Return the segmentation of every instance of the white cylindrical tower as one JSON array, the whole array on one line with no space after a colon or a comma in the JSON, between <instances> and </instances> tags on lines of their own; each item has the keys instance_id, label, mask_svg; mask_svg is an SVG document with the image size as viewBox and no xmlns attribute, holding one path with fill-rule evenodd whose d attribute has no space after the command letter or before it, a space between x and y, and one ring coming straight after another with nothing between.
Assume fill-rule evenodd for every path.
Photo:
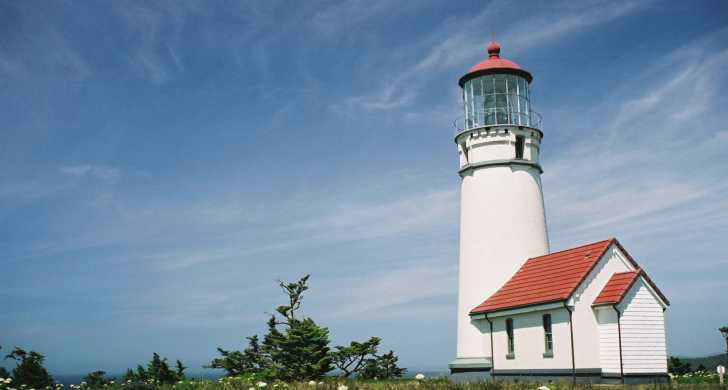
<instances>
[{"instance_id":1,"label":"white cylindrical tower","mask_svg":"<svg viewBox=\"0 0 728 390\"><path fill-rule=\"evenodd\" d=\"M459 81L463 94L465 113L463 120L457 121L455 140L460 160L459 174L461 178L461 208L458 306L457 359L450 364L451 372L489 370L488 362L492 359L488 323L484 321L471 322L469 312L498 290L528 258L548 254L549 248L540 176L542 172L539 162L540 145L543 134L540 128L540 116L531 109L529 95L532 75L516 64L500 57L500 46L493 41L488 47L489 58L471 68Z\"/></svg>"}]
</instances>

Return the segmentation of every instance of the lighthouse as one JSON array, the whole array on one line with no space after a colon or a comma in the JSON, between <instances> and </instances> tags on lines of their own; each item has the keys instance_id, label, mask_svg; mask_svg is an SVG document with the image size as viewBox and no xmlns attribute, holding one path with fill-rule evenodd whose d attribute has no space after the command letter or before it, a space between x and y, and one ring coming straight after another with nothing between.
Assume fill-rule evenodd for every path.
<instances>
[{"instance_id":1,"label":"lighthouse","mask_svg":"<svg viewBox=\"0 0 728 390\"><path fill-rule=\"evenodd\" d=\"M495 41L487 46L488 58L472 67L458 82L462 90L464 114L456 123L456 133L454 139L459 157L458 173L461 178L461 195L457 327L457 357L448 366L454 375L461 373L471 377L479 372L487 376L492 366L491 332L488 322L471 320L470 311L497 291L521 266L526 259L547 254L549 246L541 181L542 170L539 157L543 135L540 116L532 110L530 95L532 75L514 62L501 57L501 48Z\"/></svg>"},{"instance_id":2,"label":"lighthouse","mask_svg":"<svg viewBox=\"0 0 728 390\"><path fill-rule=\"evenodd\" d=\"M540 116L532 110L530 95L532 75L518 65L500 56L500 46L493 41L487 48L489 57L472 68L458 80L463 94L464 115L458 122L454 139L459 157L458 173L461 178L461 210L457 324L457 356L449 365L452 379L457 382L479 381L483 379L544 382L553 380L589 383L667 383L667 350L664 313L670 303L647 273L616 239L612 238L550 253L544 209L539 158L543 136Z\"/></svg>"}]
</instances>

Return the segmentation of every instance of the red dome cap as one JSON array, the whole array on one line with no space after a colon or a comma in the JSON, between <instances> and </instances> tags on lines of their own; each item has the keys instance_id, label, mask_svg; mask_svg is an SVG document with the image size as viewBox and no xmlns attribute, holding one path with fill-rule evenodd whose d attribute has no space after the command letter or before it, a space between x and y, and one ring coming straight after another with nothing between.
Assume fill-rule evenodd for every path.
<instances>
[{"instance_id":1,"label":"red dome cap","mask_svg":"<svg viewBox=\"0 0 728 390\"><path fill-rule=\"evenodd\" d=\"M500 57L500 45L493 40L487 47L489 58L472 67L467 74L462 77L459 81L459 85L462 87L466 81L481 75L488 74L505 73L516 74L525 78L530 83L532 80L532 75L517 64L507 59Z\"/></svg>"}]
</instances>

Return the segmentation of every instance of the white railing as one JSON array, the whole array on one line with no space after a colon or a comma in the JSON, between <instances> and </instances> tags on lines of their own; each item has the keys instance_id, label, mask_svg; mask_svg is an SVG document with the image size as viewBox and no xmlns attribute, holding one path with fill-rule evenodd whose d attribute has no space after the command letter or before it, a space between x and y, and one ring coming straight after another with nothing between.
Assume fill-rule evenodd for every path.
<instances>
[{"instance_id":1,"label":"white railing","mask_svg":"<svg viewBox=\"0 0 728 390\"><path fill-rule=\"evenodd\" d=\"M534 111L526 112L519 112L511 111L505 108L494 108L477 111L469 114L467 118L464 116L458 117L453 123L456 134L469 130L489 126L508 125L529 127L539 129L541 129L542 119L540 114Z\"/></svg>"}]
</instances>

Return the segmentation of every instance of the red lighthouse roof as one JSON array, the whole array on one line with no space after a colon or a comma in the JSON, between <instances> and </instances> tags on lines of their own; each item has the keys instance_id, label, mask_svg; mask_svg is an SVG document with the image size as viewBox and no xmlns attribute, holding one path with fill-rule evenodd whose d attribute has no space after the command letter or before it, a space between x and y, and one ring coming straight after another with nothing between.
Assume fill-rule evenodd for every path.
<instances>
[{"instance_id":1,"label":"red lighthouse roof","mask_svg":"<svg viewBox=\"0 0 728 390\"><path fill-rule=\"evenodd\" d=\"M525 78L530 83L532 80L532 75L517 64L507 59L499 57L501 48L497 42L493 41L487 46L488 58L472 67L459 81L459 85L462 87L466 81L481 75L499 73L505 73L516 74Z\"/></svg>"}]
</instances>

